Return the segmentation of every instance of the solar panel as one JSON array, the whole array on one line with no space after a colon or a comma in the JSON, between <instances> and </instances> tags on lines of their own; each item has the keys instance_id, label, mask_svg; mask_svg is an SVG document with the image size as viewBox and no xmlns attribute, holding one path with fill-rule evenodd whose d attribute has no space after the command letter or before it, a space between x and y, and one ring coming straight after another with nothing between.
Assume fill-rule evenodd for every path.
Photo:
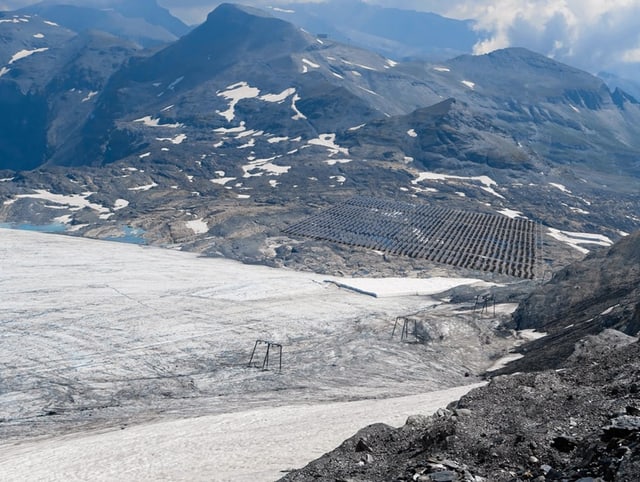
<instances>
[{"instance_id":1,"label":"solar panel","mask_svg":"<svg viewBox=\"0 0 640 482\"><path fill-rule=\"evenodd\" d=\"M423 259L469 269L485 271L531 279L535 277L538 231L536 223L524 218L510 218L505 216L449 209L433 205L391 201L359 196L323 211L287 228L285 234L306 237Z\"/></svg>"}]
</instances>

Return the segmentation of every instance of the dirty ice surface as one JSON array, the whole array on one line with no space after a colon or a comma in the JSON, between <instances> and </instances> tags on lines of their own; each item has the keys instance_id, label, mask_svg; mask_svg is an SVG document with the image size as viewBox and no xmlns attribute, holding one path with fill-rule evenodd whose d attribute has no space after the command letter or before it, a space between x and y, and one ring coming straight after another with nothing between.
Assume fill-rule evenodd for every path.
<instances>
[{"instance_id":1,"label":"dirty ice surface","mask_svg":"<svg viewBox=\"0 0 640 482\"><path fill-rule=\"evenodd\" d=\"M409 415L420 414L429 415L480 384L399 398L264 408L227 414L143 424L122 430L84 433L8 447L0 453L0 469L5 481L37 480L148 481L166 480L177 481L273 481L283 476L283 470L298 468L330 451L363 427L378 422L401 427Z\"/></svg>"},{"instance_id":2,"label":"dirty ice surface","mask_svg":"<svg viewBox=\"0 0 640 482\"><path fill-rule=\"evenodd\" d=\"M378 298L336 286L336 279L312 273L245 265L230 260L202 258L193 253L0 228L0 304L2 389L0 393L0 473L12 475L7 480L26 480L46 472L49 480L83 479L91 469L91 480L122 480L143 475L152 481L184 469L183 460L208 473L187 474L184 480L215 480L210 468L222 459L230 473L243 470L224 480L248 480L252 474L300 465L326 451L364 424L395 414L399 425L406 415L401 401L385 413L365 404L384 403L385 399L424 394L424 411L428 412L432 392L479 381L474 375L483 372L497 355L508 350L502 340L486 341L496 320L473 317L468 309L427 295L409 296L403 288L397 296L387 296L397 281L377 281ZM424 312L425 333L437 344L406 343L390 336L397 316ZM268 371L247 366L257 339L282 344L282 370L275 350L270 353ZM353 417L354 425L332 427L333 417L354 408L349 402L364 403L362 411L376 420ZM266 426L272 437L285 437L291 452L270 445L269 437L256 447L250 443L258 437L252 427ZM325 440L318 427L325 411L333 438ZM261 366L267 355L263 343L255 353L254 362ZM126 464L118 463L126 446L132 449ZM283 456L265 465L265 458ZM449 279L442 290L457 283ZM453 394L438 406L458 397ZM132 474L118 472L130 467Z\"/></svg>"}]
</instances>

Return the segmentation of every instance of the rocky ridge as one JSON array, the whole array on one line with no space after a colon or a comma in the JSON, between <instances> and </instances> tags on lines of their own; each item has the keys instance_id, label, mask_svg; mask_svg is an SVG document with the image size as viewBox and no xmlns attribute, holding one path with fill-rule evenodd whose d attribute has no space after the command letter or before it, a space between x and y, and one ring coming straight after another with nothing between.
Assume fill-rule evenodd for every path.
<instances>
[{"instance_id":1,"label":"rocky ridge","mask_svg":"<svg viewBox=\"0 0 640 482\"><path fill-rule=\"evenodd\" d=\"M599 335L603 330L610 329L635 337L640 330L640 231L622 239L613 246L590 254L583 260L574 263L558 271L549 282L533 291L519 306L514 314L512 325L516 330L531 329L547 333L546 337L521 347L520 351L526 355L522 360L517 360L501 371L503 373L524 370L540 370L555 367L574 352L576 346L588 335Z\"/></svg>"}]
</instances>

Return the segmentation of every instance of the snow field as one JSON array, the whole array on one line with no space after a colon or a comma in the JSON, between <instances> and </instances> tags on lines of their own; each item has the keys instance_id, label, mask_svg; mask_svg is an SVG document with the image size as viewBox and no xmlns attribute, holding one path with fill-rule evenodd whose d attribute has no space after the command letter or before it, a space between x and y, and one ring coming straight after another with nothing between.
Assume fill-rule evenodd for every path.
<instances>
[{"instance_id":1,"label":"snow field","mask_svg":"<svg viewBox=\"0 0 640 482\"><path fill-rule=\"evenodd\" d=\"M413 402L376 400L426 393L464 383L464 371L479 372L489 364L487 346L478 340L480 325L464 324L470 316L427 295L478 280L399 279L353 280L243 264L223 259L201 258L193 253L5 229L0 230L2 350L0 356L3 389L0 395L0 471L7 480L267 480L277 478L279 470L300 466L330 449L367 423L382 421L400 425L409 414L428 411L429 393ZM404 343L390 337L395 317L419 312L430 312L432 330L446 337L441 347ZM265 371L246 367L256 339L264 339L283 344L283 371ZM372 292L376 297L337 287L336 281ZM433 410L458 396L449 394ZM261 364L265 353L257 352L256 359ZM34 435L47 437L33 442Z\"/></svg>"},{"instance_id":2,"label":"snow field","mask_svg":"<svg viewBox=\"0 0 640 482\"><path fill-rule=\"evenodd\" d=\"M146 424L115 431L89 433L34 442L7 448L0 456L0 469L6 481L35 480L65 481L70 480L114 481L123 480L150 481L163 480L180 481L262 481L275 480L284 475L283 470L297 468L331 450L366 425L379 422L400 427L409 415L420 414L428 415L458 398L478 384L418 395L391 399L266 408L228 414Z\"/></svg>"}]
</instances>

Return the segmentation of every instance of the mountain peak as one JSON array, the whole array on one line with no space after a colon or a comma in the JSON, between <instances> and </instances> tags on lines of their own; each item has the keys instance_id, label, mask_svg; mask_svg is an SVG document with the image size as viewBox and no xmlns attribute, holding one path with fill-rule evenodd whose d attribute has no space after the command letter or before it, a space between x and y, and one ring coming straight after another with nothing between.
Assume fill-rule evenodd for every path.
<instances>
[{"instance_id":1,"label":"mountain peak","mask_svg":"<svg viewBox=\"0 0 640 482\"><path fill-rule=\"evenodd\" d=\"M207 20L208 22L212 17L214 18L221 15L246 15L258 17L271 18L275 18L264 10L244 5L229 3L222 3L208 15Z\"/></svg>"},{"instance_id":2,"label":"mountain peak","mask_svg":"<svg viewBox=\"0 0 640 482\"><path fill-rule=\"evenodd\" d=\"M239 59L266 62L270 59L279 57L303 50L310 45L309 37L292 24L274 17L254 8L225 3L219 6L209 14L206 21L176 42L152 57L164 65L171 59L187 69L192 70L199 75L208 75L207 72L216 72L237 64Z\"/></svg>"},{"instance_id":3,"label":"mountain peak","mask_svg":"<svg viewBox=\"0 0 640 482\"><path fill-rule=\"evenodd\" d=\"M262 10L252 7L229 3L222 3L209 14L206 20L197 30L215 34L219 38L232 35L237 31L238 38L246 36L258 36L270 43L275 39L280 38L284 35L299 37L303 36L299 28L284 20L279 19Z\"/></svg>"}]
</instances>

